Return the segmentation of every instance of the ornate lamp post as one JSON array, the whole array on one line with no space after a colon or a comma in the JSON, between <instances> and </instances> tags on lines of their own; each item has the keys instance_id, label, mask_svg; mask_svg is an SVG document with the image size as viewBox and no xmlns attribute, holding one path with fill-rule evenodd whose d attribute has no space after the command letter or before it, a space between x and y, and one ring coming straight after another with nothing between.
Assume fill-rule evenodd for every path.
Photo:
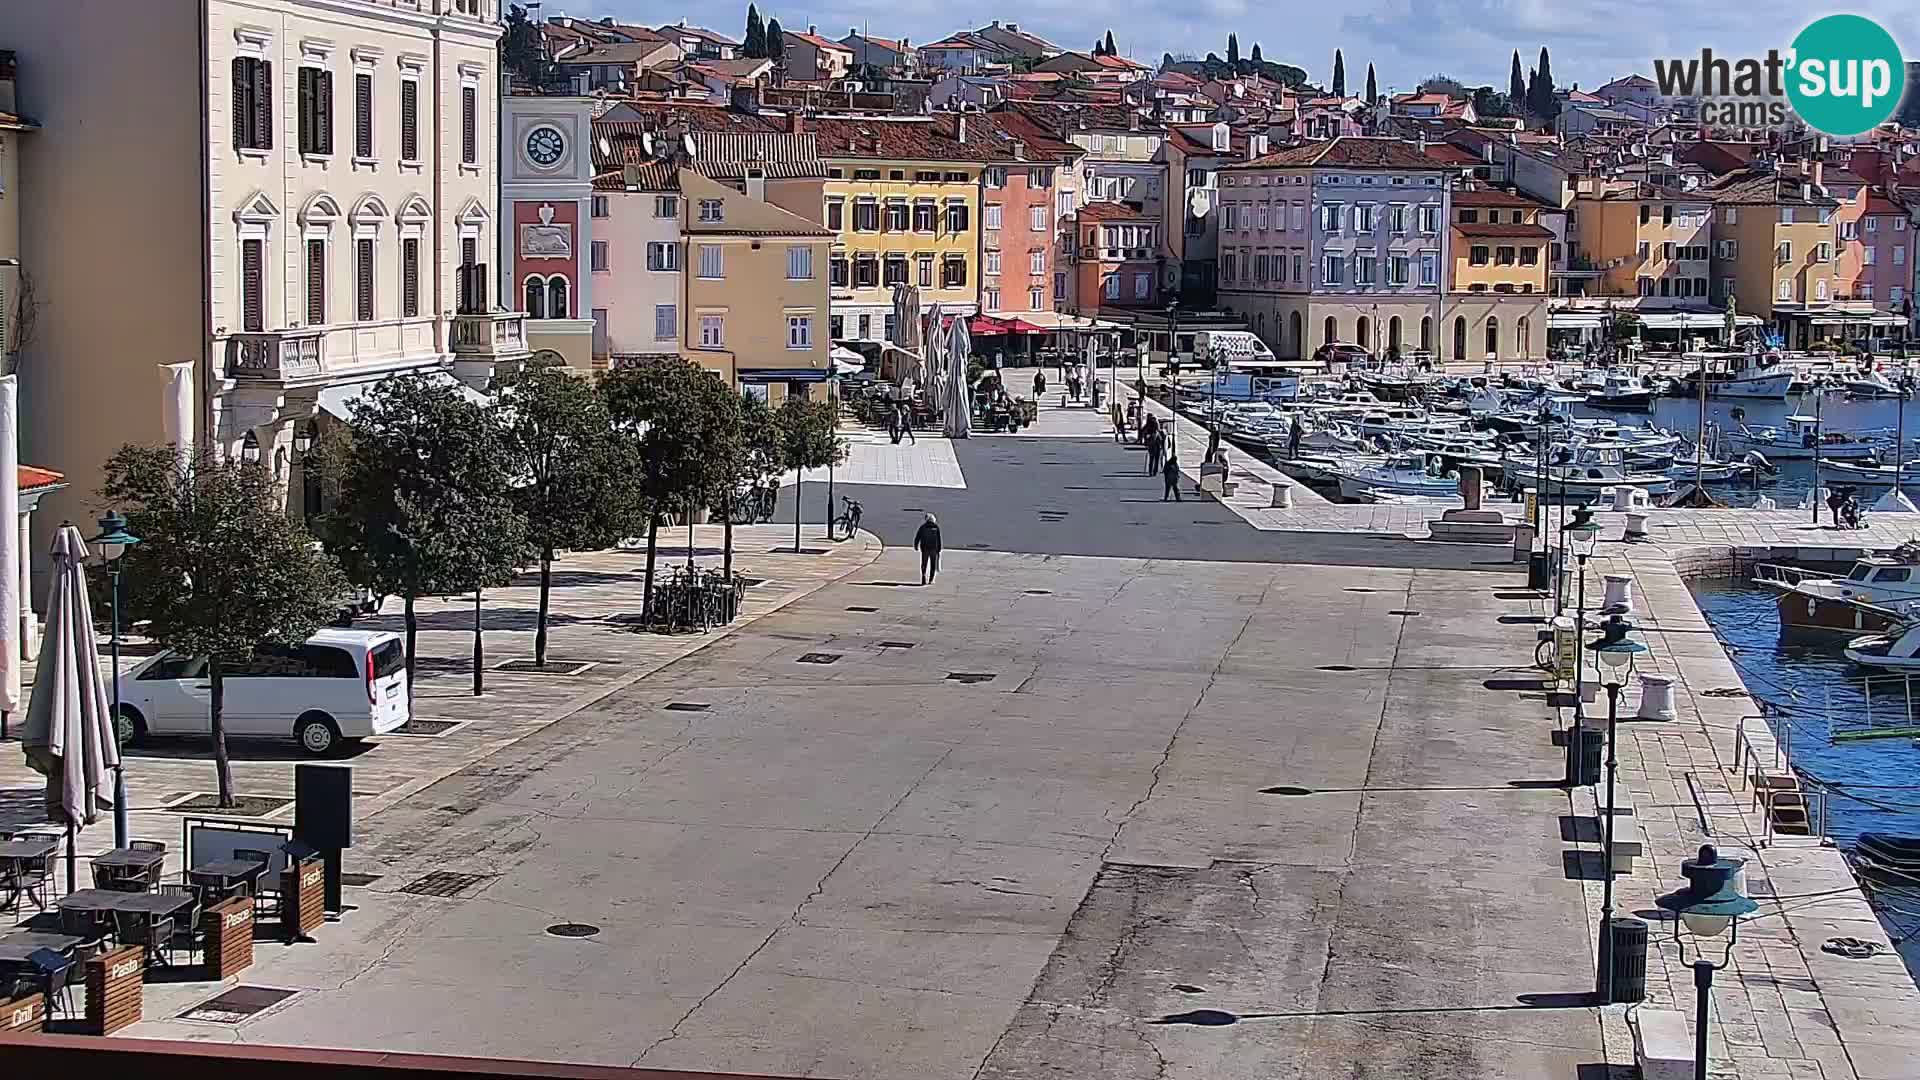
<instances>
[{"instance_id":1,"label":"ornate lamp post","mask_svg":"<svg viewBox=\"0 0 1920 1080\"><path fill-rule=\"evenodd\" d=\"M1600 960L1597 984L1601 1004L1613 1003L1613 891L1616 812L1617 750L1617 728L1620 696L1632 671L1636 655L1647 652L1647 647L1626 636L1634 628L1615 613L1603 626L1603 636L1590 646L1599 661L1609 704L1606 740L1606 792L1603 807L1603 900L1599 947Z\"/></svg>"},{"instance_id":2,"label":"ornate lamp post","mask_svg":"<svg viewBox=\"0 0 1920 1080\"><path fill-rule=\"evenodd\" d=\"M123 715L120 679L120 560L127 548L139 544L141 539L127 531L127 520L120 512L110 510L97 520L102 532L90 541L98 547L104 559L109 578L111 599L110 646L113 696L112 715L117 745L122 751L133 735L132 721ZM114 826L116 847L125 847L129 841L126 792L124 782L124 762L114 769Z\"/></svg>"},{"instance_id":3,"label":"ornate lamp post","mask_svg":"<svg viewBox=\"0 0 1920 1080\"><path fill-rule=\"evenodd\" d=\"M1693 969L1696 992L1695 1051L1695 1079L1707 1079L1707 1041L1713 973L1730 965L1739 919L1757 909L1757 904L1741 892L1734 880L1743 865L1743 860L1722 859L1713 845L1702 845L1696 858L1682 862L1681 871L1688 881L1687 887L1656 898L1657 907L1674 914L1674 939L1680 950L1682 962L1686 962L1687 944L1682 929L1695 940L1695 959L1688 965ZM1719 939L1726 934L1721 962L1715 963L1706 957L1708 942Z\"/></svg>"}]
</instances>

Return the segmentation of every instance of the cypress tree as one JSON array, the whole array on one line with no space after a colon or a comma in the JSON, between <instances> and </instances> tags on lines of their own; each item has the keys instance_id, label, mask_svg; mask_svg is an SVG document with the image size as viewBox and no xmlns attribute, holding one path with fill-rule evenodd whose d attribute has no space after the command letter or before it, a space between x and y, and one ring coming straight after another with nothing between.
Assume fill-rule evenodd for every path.
<instances>
[{"instance_id":1,"label":"cypress tree","mask_svg":"<svg viewBox=\"0 0 1920 1080\"><path fill-rule=\"evenodd\" d=\"M1334 97L1346 97L1344 59L1341 51L1336 48L1332 79L1332 93Z\"/></svg>"},{"instance_id":2,"label":"cypress tree","mask_svg":"<svg viewBox=\"0 0 1920 1080\"><path fill-rule=\"evenodd\" d=\"M1550 66L1550 60L1547 48L1543 46L1540 51L1538 70L1539 81L1538 100L1534 107L1542 119L1550 120L1557 116L1558 103L1555 97L1555 87Z\"/></svg>"},{"instance_id":3,"label":"cypress tree","mask_svg":"<svg viewBox=\"0 0 1920 1080\"><path fill-rule=\"evenodd\" d=\"M1240 52L1236 34L1230 33L1227 44L1227 62L1237 70L1240 64Z\"/></svg>"},{"instance_id":4,"label":"cypress tree","mask_svg":"<svg viewBox=\"0 0 1920 1080\"><path fill-rule=\"evenodd\" d=\"M746 18L745 37L742 51L745 56L751 58L762 58L766 56L766 37L762 19L755 5L750 3Z\"/></svg>"},{"instance_id":5,"label":"cypress tree","mask_svg":"<svg viewBox=\"0 0 1920 1080\"><path fill-rule=\"evenodd\" d=\"M1512 55L1509 90L1507 94L1511 108L1524 113L1528 106L1527 86L1517 48Z\"/></svg>"},{"instance_id":6,"label":"cypress tree","mask_svg":"<svg viewBox=\"0 0 1920 1080\"><path fill-rule=\"evenodd\" d=\"M1370 61L1367 68L1366 83L1366 103L1371 105L1378 101L1377 86L1374 67Z\"/></svg>"},{"instance_id":7,"label":"cypress tree","mask_svg":"<svg viewBox=\"0 0 1920 1080\"><path fill-rule=\"evenodd\" d=\"M1104 54L1108 56L1117 56L1117 50L1111 30L1106 31L1104 42Z\"/></svg>"},{"instance_id":8,"label":"cypress tree","mask_svg":"<svg viewBox=\"0 0 1920 1080\"><path fill-rule=\"evenodd\" d=\"M1260 44L1256 42L1252 45L1250 59L1253 64L1257 66L1263 63Z\"/></svg>"},{"instance_id":9,"label":"cypress tree","mask_svg":"<svg viewBox=\"0 0 1920 1080\"><path fill-rule=\"evenodd\" d=\"M777 18L772 18L767 21L764 57L772 61L777 74L784 74L785 57L783 32Z\"/></svg>"}]
</instances>

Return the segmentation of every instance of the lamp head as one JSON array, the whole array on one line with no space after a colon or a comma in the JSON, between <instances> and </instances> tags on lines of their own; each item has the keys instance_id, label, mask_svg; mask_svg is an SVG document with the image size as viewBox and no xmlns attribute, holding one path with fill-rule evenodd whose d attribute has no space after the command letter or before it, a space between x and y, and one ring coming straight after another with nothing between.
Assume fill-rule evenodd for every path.
<instances>
[{"instance_id":1,"label":"lamp head","mask_svg":"<svg viewBox=\"0 0 1920 1080\"><path fill-rule=\"evenodd\" d=\"M141 539L127 531L127 519L117 511L109 510L97 520L101 532L90 541L99 548L103 556L110 561L118 559L128 547L139 544Z\"/></svg>"},{"instance_id":2,"label":"lamp head","mask_svg":"<svg viewBox=\"0 0 1920 1080\"><path fill-rule=\"evenodd\" d=\"M1743 860L1721 858L1713 845L1702 845L1696 858L1684 861L1680 869L1688 882L1686 887L1658 897L1655 905L1676 915L1675 935L1677 940L1682 924L1696 937L1716 938L1735 925L1739 918L1756 910L1757 903L1740 891L1735 879L1744 864Z\"/></svg>"},{"instance_id":3,"label":"lamp head","mask_svg":"<svg viewBox=\"0 0 1920 1080\"><path fill-rule=\"evenodd\" d=\"M1578 554L1585 556L1590 556L1596 544L1601 528L1594 519L1592 511L1588 507L1582 506L1572 510L1572 519L1561 528L1565 539L1577 545Z\"/></svg>"},{"instance_id":4,"label":"lamp head","mask_svg":"<svg viewBox=\"0 0 1920 1080\"><path fill-rule=\"evenodd\" d=\"M1647 647L1627 636L1635 628L1619 615L1614 614L1601 624L1602 636L1589 644L1588 648L1605 667L1624 684L1625 675L1631 668L1637 656L1649 651Z\"/></svg>"}]
</instances>

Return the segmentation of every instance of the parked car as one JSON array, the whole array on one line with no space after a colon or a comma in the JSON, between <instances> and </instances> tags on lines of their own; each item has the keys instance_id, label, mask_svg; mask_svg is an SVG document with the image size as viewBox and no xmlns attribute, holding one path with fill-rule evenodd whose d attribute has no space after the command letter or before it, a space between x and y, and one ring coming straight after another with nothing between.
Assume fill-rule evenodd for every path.
<instances>
[{"instance_id":1,"label":"parked car","mask_svg":"<svg viewBox=\"0 0 1920 1080\"><path fill-rule=\"evenodd\" d=\"M1372 362L1372 355L1360 345L1340 342L1328 342L1315 351L1312 358L1314 362L1331 367L1336 364L1340 365L1363 366Z\"/></svg>"},{"instance_id":2,"label":"parked car","mask_svg":"<svg viewBox=\"0 0 1920 1080\"><path fill-rule=\"evenodd\" d=\"M410 710L402 638L391 632L326 629L297 646L264 646L248 662L223 664L223 717L226 734L235 738L293 739L311 756L327 756L358 740L396 730L408 721ZM207 659L162 651L120 677L121 711L117 719L121 741L133 745L150 735L210 736L211 683L207 677Z\"/></svg>"}]
</instances>

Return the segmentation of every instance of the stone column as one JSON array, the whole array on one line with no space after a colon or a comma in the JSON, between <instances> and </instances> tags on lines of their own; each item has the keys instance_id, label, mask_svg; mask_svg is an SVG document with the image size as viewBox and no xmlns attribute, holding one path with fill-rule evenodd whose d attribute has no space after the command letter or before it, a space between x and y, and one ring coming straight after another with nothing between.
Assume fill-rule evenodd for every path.
<instances>
[{"instance_id":1,"label":"stone column","mask_svg":"<svg viewBox=\"0 0 1920 1080\"><path fill-rule=\"evenodd\" d=\"M18 514L19 543L21 552L19 585L21 601L21 617L20 638L22 649L22 658L30 660L37 657L39 649L37 618L34 611L32 581L31 511Z\"/></svg>"}]
</instances>

